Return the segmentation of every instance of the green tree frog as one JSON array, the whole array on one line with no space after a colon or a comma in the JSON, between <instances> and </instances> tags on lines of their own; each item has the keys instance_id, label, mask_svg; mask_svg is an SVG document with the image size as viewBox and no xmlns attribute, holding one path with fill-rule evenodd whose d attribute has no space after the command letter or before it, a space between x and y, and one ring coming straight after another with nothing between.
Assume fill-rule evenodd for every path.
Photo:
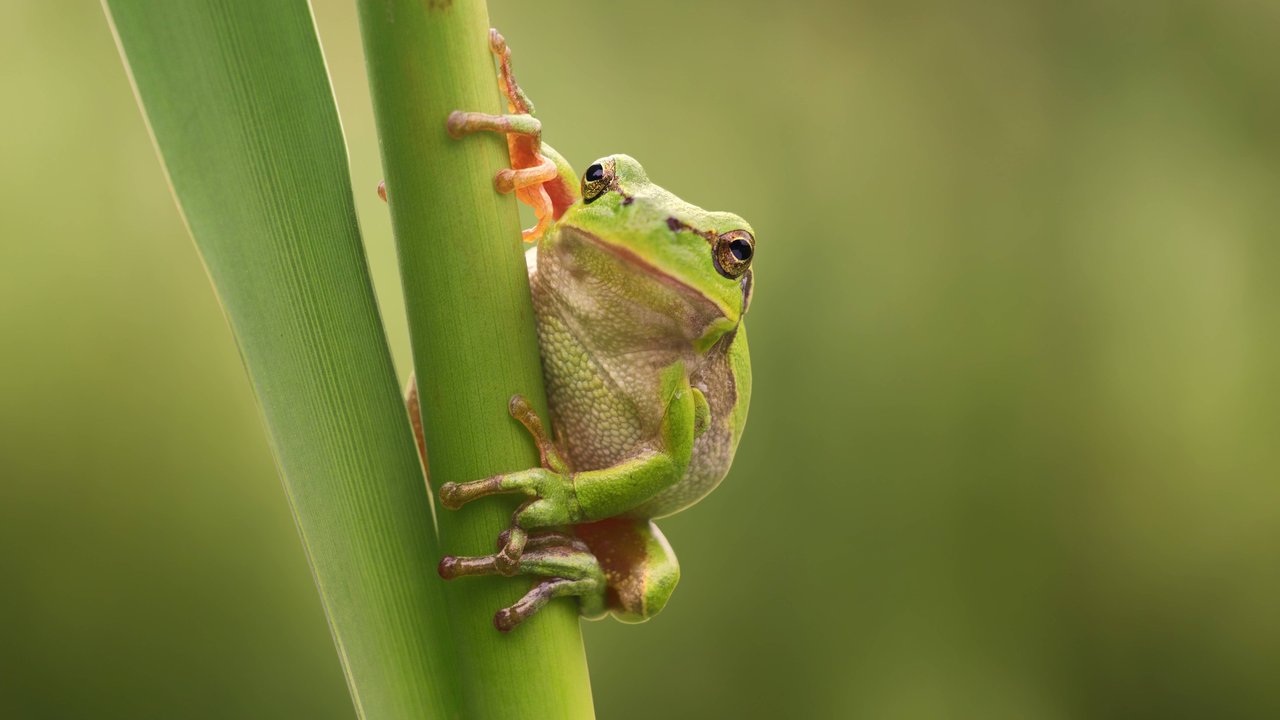
<instances>
[{"instance_id":1,"label":"green tree frog","mask_svg":"<svg viewBox=\"0 0 1280 720\"><path fill-rule=\"evenodd\" d=\"M619 153L590 163L580 180L561 156L541 141L541 125L511 72L510 52L500 34L491 30L490 45L499 62L498 82L508 100L509 115L452 112L446 128L456 139L481 130L506 134L513 167L499 171L494 186L532 206L539 221L523 237L537 244L526 253L554 438L522 396L512 398L508 412L528 430L540 453L541 466L465 483L445 483L439 490L441 505L454 511L474 499L504 492L527 495L499 539L496 554L478 557L444 556L437 571L447 580L469 575L529 575L536 581L523 599L495 614L496 628L508 632L556 597L576 596L583 616L594 619L610 613L626 622L643 622L664 608L679 579L679 563L653 520L690 507L714 489L728 471L746 421L752 381L743 319L752 296L752 264L756 242L752 228L735 213L704 211L652 183L636 160ZM421 442L415 387L409 388L409 404Z\"/></svg>"}]
</instances>

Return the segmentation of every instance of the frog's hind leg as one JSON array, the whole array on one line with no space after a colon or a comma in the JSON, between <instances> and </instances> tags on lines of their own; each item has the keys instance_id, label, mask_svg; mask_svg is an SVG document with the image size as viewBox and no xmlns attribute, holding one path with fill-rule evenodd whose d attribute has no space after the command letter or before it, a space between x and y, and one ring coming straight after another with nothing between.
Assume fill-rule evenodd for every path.
<instances>
[{"instance_id":1,"label":"frog's hind leg","mask_svg":"<svg viewBox=\"0 0 1280 720\"><path fill-rule=\"evenodd\" d=\"M538 577L531 589L514 604L497 612L494 617L494 624L500 631L508 632L557 597L578 596L581 613L589 618L604 615L606 582L598 560L581 540L563 533L550 531L530 534L525 551L518 560L517 573ZM499 553L490 556L470 557L445 556L439 564L438 573L446 579L472 575L505 575Z\"/></svg>"},{"instance_id":2,"label":"frog's hind leg","mask_svg":"<svg viewBox=\"0 0 1280 720\"><path fill-rule=\"evenodd\" d=\"M654 523L643 519L610 518L606 520L574 526L574 532L588 547L594 557L598 558L607 583L606 608L620 621L632 623L644 622L661 611L674 591L680 575L678 562L668 542Z\"/></svg>"}]
</instances>

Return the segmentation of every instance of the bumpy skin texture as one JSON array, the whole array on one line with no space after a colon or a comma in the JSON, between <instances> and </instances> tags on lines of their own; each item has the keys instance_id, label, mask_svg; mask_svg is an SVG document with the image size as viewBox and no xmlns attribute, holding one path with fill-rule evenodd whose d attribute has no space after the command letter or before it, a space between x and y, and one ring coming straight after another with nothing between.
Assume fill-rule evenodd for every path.
<instances>
[{"instance_id":1,"label":"bumpy skin texture","mask_svg":"<svg viewBox=\"0 0 1280 720\"><path fill-rule=\"evenodd\" d=\"M494 618L500 630L509 630L556 596L578 596L584 616L597 617L608 611L624 621L644 621L664 607L680 576L676 556L651 520L685 509L714 489L727 473L745 423L750 394L750 367L743 319L751 298L755 234L743 219L730 213L705 211L652 184L637 161L621 154L593 162L579 181L559 155L543 144L527 98L510 75L510 55L500 35L490 36L501 63L501 83L514 115L452 114L448 128L455 137L482 130L509 133L514 168L498 175L497 188L514 192L534 207L540 222L524 235L540 244L528 251L529 280L537 319L554 439L520 397L512 399L511 414L528 428L540 450L543 466L467 483L442 485L441 503L452 510L478 497L507 491L528 496L499 540L499 552L487 557L444 557L439 570L445 578L479 574L529 574L538 579L526 597Z\"/></svg>"},{"instance_id":2,"label":"bumpy skin texture","mask_svg":"<svg viewBox=\"0 0 1280 720\"><path fill-rule=\"evenodd\" d=\"M596 210L591 221L576 225L580 213L571 208L540 247L530 250L530 282L537 316L547 390L558 444L574 470L598 470L618 465L656 444L673 387L663 387L663 371L682 364L686 383L700 392L709 407L709 424L695 439L687 468L671 485L624 512L629 517L656 518L682 510L708 494L727 473L741 433L750 393L746 332L741 323L743 293L727 318L724 308L658 265L663 260L638 258L640 242L653 243L660 257L662 246L691 241L688 232L669 229L665 214L684 209L664 191L639 179L627 187L633 202L608 208L611 218ZM693 282L728 282L715 272L704 239L695 236L710 275ZM610 240L601 239L608 221L621 223ZM721 218L724 225L746 226L740 218ZM699 348L714 333L720 334L708 348ZM633 226L639 232L624 234L620 228ZM614 161L635 162L620 155Z\"/></svg>"}]
</instances>

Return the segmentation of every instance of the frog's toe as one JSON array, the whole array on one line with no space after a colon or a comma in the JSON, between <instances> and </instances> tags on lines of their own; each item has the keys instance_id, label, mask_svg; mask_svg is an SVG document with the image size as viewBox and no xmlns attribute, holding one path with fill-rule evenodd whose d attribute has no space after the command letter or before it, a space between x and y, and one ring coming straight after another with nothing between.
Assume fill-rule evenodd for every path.
<instances>
[{"instance_id":1,"label":"frog's toe","mask_svg":"<svg viewBox=\"0 0 1280 720\"><path fill-rule=\"evenodd\" d=\"M476 499L499 494L523 493L532 496L538 496L542 487L559 487L554 484L558 476L551 471L541 468L533 468L528 470L494 476L478 480L460 483L446 482L441 485L438 493L441 504L448 509L455 510Z\"/></svg>"},{"instance_id":2,"label":"frog's toe","mask_svg":"<svg viewBox=\"0 0 1280 720\"><path fill-rule=\"evenodd\" d=\"M602 582L591 578L575 580L566 578L549 578L538 582L518 601L512 605L497 612L494 617L494 625L500 632L508 632L527 619L552 600L558 597L574 596L585 597L602 592Z\"/></svg>"},{"instance_id":3,"label":"frog's toe","mask_svg":"<svg viewBox=\"0 0 1280 720\"><path fill-rule=\"evenodd\" d=\"M517 526L513 526L503 533L506 537L506 541L500 548L494 557L495 566L500 574L508 576L515 575L519 570L519 564L524 552L528 537L526 531Z\"/></svg>"},{"instance_id":4,"label":"frog's toe","mask_svg":"<svg viewBox=\"0 0 1280 720\"><path fill-rule=\"evenodd\" d=\"M569 473L569 466L555 445L544 425L531 404L523 395L516 394L510 398L508 406L508 413L522 425L533 439L539 452L542 467L561 473Z\"/></svg>"},{"instance_id":5,"label":"frog's toe","mask_svg":"<svg viewBox=\"0 0 1280 720\"><path fill-rule=\"evenodd\" d=\"M578 596L581 612L588 617L596 617L604 613L606 581L599 562L582 541L566 534L552 531L528 535L525 550L515 561L515 573L531 575L539 578L532 588L516 603L499 611L494 618L495 625L505 633L531 616L556 597ZM449 579L472 575L505 575L503 552L487 556L473 557L445 556L437 567L442 578Z\"/></svg>"},{"instance_id":6,"label":"frog's toe","mask_svg":"<svg viewBox=\"0 0 1280 720\"><path fill-rule=\"evenodd\" d=\"M492 556L472 557L465 557L446 555L438 562L437 571L442 578L447 580L470 575L479 575L498 574L494 565Z\"/></svg>"},{"instance_id":7,"label":"frog's toe","mask_svg":"<svg viewBox=\"0 0 1280 720\"><path fill-rule=\"evenodd\" d=\"M580 538L566 532L554 530L543 530L528 533L525 550L541 550L558 547L571 549L586 553L591 553L588 545ZM497 550L502 550L509 542L513 532L519 528L508 528L499 534L497 544Z\"/></svg>"},{"instance_id":8,"label":"frog's toe","mask_svg":"<svg viewBox=\"0 0 1280 720\"><path fill-rule=\"evenodd\" d=\"M504 492L502 485L503 476L495 476L486 479L464 483L448 482L441 484L439 491L439 497L442 505L446 508L453 510L459 509L468 502L483 497Z\"/></svg>"},{"instance_id":9,"label":"frog's toe","mask_svg":"<svg viewBox=\"0 0 1280 720\"><path fill-rule=\"evenodd\" d=\"M504 194L510 193L516 190L542 184L556 178L558 174L557 168L549 158L540 158L538 164L530 167L517 168L502 168L495 176L494 184L497 191Z\"/></svg>"},{"instance_id":10,"label":"frog's toe","mask_svg":"<svg viewBox=\"0 0 1280 720\"><path fill-rule=\"evenodd\" d=\"M501 134L512 134L537 138L541 135L541 122L530 114L516 114L496 115L485 113L453 110L446 119L446 130L451 137L458 139L479 132L491 132Z\"/></svg>"}]
</instances>

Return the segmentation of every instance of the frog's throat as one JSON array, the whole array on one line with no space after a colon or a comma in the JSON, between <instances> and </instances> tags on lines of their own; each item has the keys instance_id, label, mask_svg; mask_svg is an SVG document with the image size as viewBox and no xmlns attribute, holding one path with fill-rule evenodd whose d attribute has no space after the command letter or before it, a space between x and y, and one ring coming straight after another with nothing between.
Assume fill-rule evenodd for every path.
<instances>
[{"instance_id":1,"label":"frog's throat","mask_svg":"<svg viewBox=\"0 0 1280 720\"><path fill-rule=\"evenodd\" d=\"M736 328L740 323L745 307L736 307L724 304L649 262L628 248L607 242L596 235L579 227L563 224L560 230L574 233L588 240L596 246L652 277L657 281L681 292L693 295L714 305L723 317L708 328L704 339L709 339L708 345L727 331Z\"/></svg>"}]
</instances>

